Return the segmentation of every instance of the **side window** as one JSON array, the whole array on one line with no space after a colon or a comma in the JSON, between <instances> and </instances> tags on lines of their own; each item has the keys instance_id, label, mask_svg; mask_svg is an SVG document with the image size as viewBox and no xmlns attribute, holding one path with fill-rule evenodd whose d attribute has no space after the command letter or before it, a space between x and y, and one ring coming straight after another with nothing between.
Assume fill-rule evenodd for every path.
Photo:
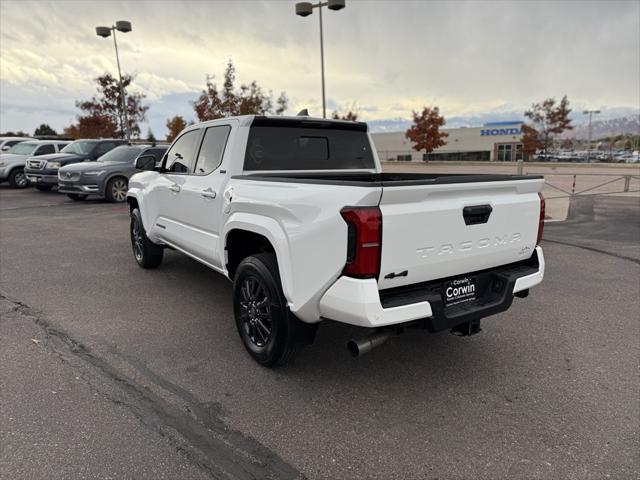
<instances>
[{"instance_id":1,"label":"side window","mask_svg":"<svg viewBox=\"0 0 640 480\"><path fill-rule=\"evenodd\" d=\"M68 143L59 143L61 144L57 144L58 151L62 150L67 144Z\"/></svg>"},{"instance_id":2,"label":"side window","mask_svg":"<svg viewBox=\"0 0 640 480\"><path fill-rule=\"evenodd\" d=\"M199 175L206 175L216 170L221 163L227 140L231 127L227 125L207 128L201 145L197 160L195 173Z\"/></svg>"},{"instance_id":3,"label":"side window","mask_svg":"<svg viewBox=\"0 0 640 480\"><path fill-rule=\"evenodd\" d=\"M153 155L155 158L157 163L161 162L163 157L167 150L163 148L156 148L148 150L144 153L148 155Z\"/></svg>"},{"instance_id":4,"label":"side window","mask_svg":"<svg viewBox=\"0 0 640 480\"><path fill-rule=\"evenodd\" d=\"M96 147L94 151L94 155L97 157L95 158L99 157L113 149L117 145L113 142L102 142Z\"/></svg>"},{"instance_id":5,"label":"side window","mask_svg":"<svg viewBox=\"0 0 640 480\"><path fill-rule=\"evenodd\" d=\"M200 130L195 129L187 132L180 137L173 145L167 153L167 155L164 167L167 171L175 173L192 173L193 171L196 144L200 134Z\"/></svg>"},{"instance_id":6,"label":"side window","mask_svg":"<svg viewBox=\"0 0 640 480\"><path fill-rule=\"evenodd\" d=\"M53 144L47 144L41 146L37 148L36 152L33 154L36 156L48 154L55 153L55 149Z\"/></svg>"},{"instance_id":7,"label":"side window","mask_svg":"<svg viewBox=\"0 0 640 480\"><path fill-rule=\"evenodd\" d=\"M11 140L13 141L9 141L5 142L4 146L6 147L10 147L16 144L21 142L23 140Z\"/></svg>"}]
</instances>

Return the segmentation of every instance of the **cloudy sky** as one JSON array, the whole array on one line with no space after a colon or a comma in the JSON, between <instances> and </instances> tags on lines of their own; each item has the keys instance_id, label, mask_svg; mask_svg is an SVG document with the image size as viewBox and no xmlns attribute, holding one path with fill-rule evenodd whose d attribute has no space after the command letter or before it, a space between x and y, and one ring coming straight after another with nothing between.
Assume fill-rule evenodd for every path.
<instances>
[{"instance_id":1,"label":"cloudy sky","mask_svg":"<svg viewBox=\"0 0 640 480\"><path fill-rule=\"evenodd\" d=\"M438 105L446 117L521 111L536 100L566 94L575 108L617 108L627 112L640 109L640 2L450 1L347 0L347 8L337 12L324 10L325 50L328 105L332 107L356 103L364 120L404 118L423 105ZM59 130L73 121L76 114L74 100L88 98L94 93L93 78L105 72L116 73L113 41L95 36L94 27L125 18L133 23L133 32L119 36L120 57L124 72L136 73L136 88L145 92L150 107L148 125L158 137L164 136L166 118L178 114L193 119L192 101L203 87L207 73L221 77L227 58L235 61L240 81L256 80L265 90L285 91L290 99L289 114L307 106L312 114L320 114L319 37L317 12L306 18L294 16L294 0L254 1L64 1L36 2L0 0L0 130L31 130L44 121Z\"/></svg>"}]
</instances>

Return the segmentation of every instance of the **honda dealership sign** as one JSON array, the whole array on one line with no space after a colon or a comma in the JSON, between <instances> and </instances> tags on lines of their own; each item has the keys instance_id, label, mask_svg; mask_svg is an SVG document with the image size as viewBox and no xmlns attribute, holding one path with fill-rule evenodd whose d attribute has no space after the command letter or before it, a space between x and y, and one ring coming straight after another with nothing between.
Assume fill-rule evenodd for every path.
<instances>
[{"instance_id":1,"label":"honda dealership sign","mask_svg":"<svg viewBox=\"0 0 640 480\"><path fill-rule=\"evenodd\" d=\"M484 129L480 130L481 136L487 136L508 135L519 135L522 133L520 128L495 128L493 129Z\"/></svg>"}]
</instances>

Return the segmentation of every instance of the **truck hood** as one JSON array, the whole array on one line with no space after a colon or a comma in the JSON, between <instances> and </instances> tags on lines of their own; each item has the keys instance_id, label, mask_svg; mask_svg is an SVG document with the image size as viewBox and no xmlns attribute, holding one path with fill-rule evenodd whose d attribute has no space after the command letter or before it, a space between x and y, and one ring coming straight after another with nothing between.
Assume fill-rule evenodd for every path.
<instances>
[{"instance_id":1,"label":"truck hood","mask_svg":"<svg viewBox=\"0 0 640 480\"><path fill-rule=\"evenodd\" d=\"M111 170L119 168L124 168L122 167L126 165L123 163L111 162L89 161L84 161L86 162L75 163L61 167L60 171L63 172L82 172L80 173L96 170Z\"/></svg>"},{"instance_id":2,"label":"truck hood","mask_svg":"<svg viewBox=\"0 0 640 480\"><path fill-rule=\"evenodd\" d=\"M2 153L4 154L0 154L0 161L4 160L7 161L21 159L28 157L28 155L24 155L7 153Z\"/></svg>"},{"instance_id":3,"label":"truck hood","mask_svg":"<svg viewBox=\"0 0 640 480\"><path fill-rule=\"evenodd\" d=\"M82 155L70 153L55 153L53 154L43 155L36 157L32 157L40 160L44 160L48 162L56 161L61 163L74 162L82 161L87 159L89 157L86 155Z\"/></svg>"}]
</instances>

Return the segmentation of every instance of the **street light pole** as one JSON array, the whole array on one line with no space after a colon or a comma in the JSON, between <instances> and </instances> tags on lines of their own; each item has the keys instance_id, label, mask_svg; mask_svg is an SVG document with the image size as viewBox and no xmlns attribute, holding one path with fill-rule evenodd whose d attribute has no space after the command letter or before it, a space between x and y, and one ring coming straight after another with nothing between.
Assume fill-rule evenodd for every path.
<instances>
[{"instance_id":1,"label":"street light pole","mask_svg":"<svg viewBox=\"0 0 640 480\"><path fill-rule=\"evenodd\" d=\"M120 66L118 50L116 38L115 27L113 30L113 36L117 63L119 79L119 85L121 97L121 105L124 122L124 131L128 141L130 142L130 132L128 119L126 98L122 80L121 68Z\"/></svg>"},{"instance_id":2,"label":"street light pole","mask_svg":"<svg viewBox=\"0 0 640 480\"><path fill-rule=\"evenodd\" d=\"M121 125L128 141L131 141L130 131L127 110L127 105L125 92L123 84L116 36L116 30L125 33L129 32L132 30L130 21L117 21L115 25L111 27L96 27L96 35L106 38L112 34L113 34L114 43L119 79L119 86L121 97Z\"/></svg>"},{"instance_id":3,"label":"street light pole","mask_svg":"<svg viewBox=\"0 0 640 480\"><path fill-rule=\"evenodd\" d=\"M314 4L310 2L300 2L295 4L296 14L300 16L305 17L312 14L314 8L318 8L319 15L320 37L321 68L322 102L323 118L326 118L326 104L325 81L324 56L323 35L323 26L322 7L326 6L331 10L337 11L345 8L345 0L327 0L327 1Z\"/></svg>"},{"instance_id":4,"label":"street light pole","mask_svg":"<svg viewBox=\"0 0 640 480\"><path fill-rule=\"evenodd\" d=\"M582 112L584 113L582 114L588 114L589 116L588 131L588 145L587 162L590 162L591 143L592 133L592 118L593 114L599 114L601 110L586 110Z\"/></svg>"},{"instance_id":5,"label":"street light pole","mask_svg":"<svg viewBox=\"0 0 640 480\"><path fill-rule=\"evenodd\" d=\"M326 118L326 105L325 82L324 57L323 38L323 31L322 8L322 3L318 3L319 7L318 9L319 15L320 39L321 65L322 94L322 104L323 118Z\"/></svg>"}]
</instances>

